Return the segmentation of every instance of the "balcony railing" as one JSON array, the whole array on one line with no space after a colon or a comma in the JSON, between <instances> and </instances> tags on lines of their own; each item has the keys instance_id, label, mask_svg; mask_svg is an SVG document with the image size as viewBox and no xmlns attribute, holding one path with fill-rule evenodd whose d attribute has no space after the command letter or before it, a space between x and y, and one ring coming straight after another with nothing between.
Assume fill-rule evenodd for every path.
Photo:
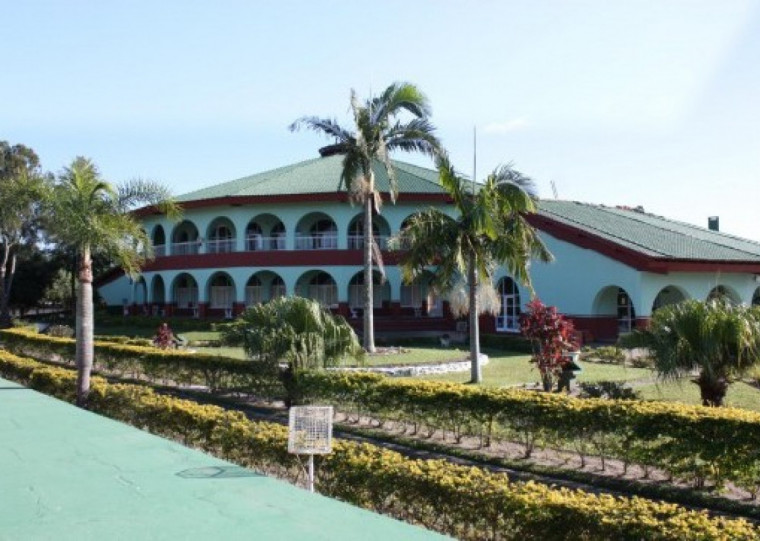
<instances>
[{"instance_id":1,"label":"balcony railing","mask_svg":"<svg viewBox=\"0 0 760 541\"><path fill-rule=\"evenodd\" d=\"M200 242L196 240L197 241L184 242L176 243L172 243L171 248L171 255L191 255L199 253Z\"/></svg>"},{"instance_id":2,"label":"balcony railing","mask_svg":"<svg viewBox=\"0 0 760 541\"><path fill-rule=\"evenodd\" d=\"M364 244L364 239L363 235L348 235L348 249L354 250L363 248ZM377 235L373 237L375 241L381 250L387 250L389 236L377 236Z\"/></svg>"},{"instance_id":3,"label":"balcony railing","mask_svg":"<svg viewBox=\"0 0 760 541\"><path fill-rule=\"evenodd\" d=\"M153 247L153 251L154 257L164 257L166 254L166 246L164 245L154 245Z\"/></svg>"},{"instance_id":4,"label":"balcony railing","mask_svg":"<svg viewBox=\"0 0 760 541\"><path fill-rule=\"evenodd\" d=\"M229 253L235 251L235 239L209 239L206 243L206 253Z\"/></svg>"},{"instance_id":5,"label":"balcony railing","mask_svg":"<svg viewBox=\"0 0 760 541\"><path fill-rule=\"evenodd\" d=\"M315 235L296 235L296 250L318 250L337 249L337 234L319 234Z\"/></svg>"},{"instance_id":6,"label":"balcony railing","mask_svg":"<svg viewBox=\"0 0 760 541\"><path fill-rule=\"evenodd\" d=\"M274 236L249 235L246 240L246 249L249 251L261 251L284 250L286 249L286 240L284 235Z\"/></svg>"}]
</instances>

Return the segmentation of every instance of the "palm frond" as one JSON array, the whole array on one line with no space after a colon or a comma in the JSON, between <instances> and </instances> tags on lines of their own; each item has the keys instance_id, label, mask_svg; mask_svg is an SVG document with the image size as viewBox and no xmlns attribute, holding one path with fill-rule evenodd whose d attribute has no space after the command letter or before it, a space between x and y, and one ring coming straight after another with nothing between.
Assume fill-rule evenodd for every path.
<instances>
[{"instance_id":1,"label":"palm frond","mask_svg":"<svg viewBox=\"0 0 760 541\"><path fill-rule=\"evenodd\" d=\"M289 126L290 132L298 131L303 128L334 138L339 142L350 142L352 139L352 134L340 126L336 119L321 118L314 116L306 116L298 119Z\"/></svg>"}]
</instances>

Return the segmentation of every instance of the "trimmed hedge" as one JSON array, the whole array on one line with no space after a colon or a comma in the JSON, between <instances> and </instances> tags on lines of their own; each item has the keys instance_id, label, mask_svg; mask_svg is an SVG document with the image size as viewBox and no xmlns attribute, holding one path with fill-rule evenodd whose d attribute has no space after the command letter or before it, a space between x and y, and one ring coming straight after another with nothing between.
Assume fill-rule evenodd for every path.
<instances>
[{"instance_id":1,"label":"trimmed hedge","mask_svg":"<svg viewBox=\"0 0 760 541\"><path fill-rule=\"evenodd\" d=\"M337 372L310 372L299 375L299 383L306 401L332 403L359 416L367 414L379 419L395 420L411 425L415 432L423 429L430 434L439 429L452 433L457 440L464 436L479 437L485 446L495 437L521 442L528 458L536 447L552 445L575 448L580 455L595 454L603 459L614 457L623 460L625 465L633 463L658 468L701 487L708 481L720 487L728 480L756 495L760 484L760 414L747 410L728 408L710 408L663 402L577 398L556 394L516 389L495 389L449 383L390 379L377 374Z\"/></svg>"},{"instance_id":2,"label":"trimmed hedge","mask_svg":"<svg viewBox=\"0 0 760 541\"><path fill-rule=\"evenodd\" d=\"M673 504L659 503L640 498L627 498L591 494L576 490L557 489L532 482L524 483L510 482L506 476L471 467L458 466L442 460L413 460L391 451L367 444L335 440L333 453L320 458L318 486L322 493L463 539L591 540L602 539L631 540L674 540L693 539L716 540L750 540L759 538L760 531L743 519L710 518L705 512L690 511ZM298 469L298 463L287 451L287 429L281 425L250 421L241 413L160 395L145 387L121 384L109 384L100 378L93 378L89 407L108 416L183 442L246 466L292 477ZM71 370L50 367L0 351L0 375L69 401L74 399L75 375Z\"/></svg>"},{"instance_id":3,"label":"trimmed hedge","mask_svg":"<svg viewBox=\"0 0 760 541\"><path fill-rule=\"evenodd\" d=\"M760 414L746 410L727 408L709 408L673 403L567 397L563 395L515 389L498 389L425 381L398 380L371 373L325 372L302 372L296 377L296 395L310 401L328 402L357 415L369 414L378 419L399 421L430 434L437 430L449 431L457 441L466 436L478 437L485 446L495 438L521 442L528 458L536 448L552 445L575 449L583 462L587 455L594 454L605 460L612 457L622 460L626 469L630 463L660 469L697 487L711 483L720 489L728 480L756 497L760 488ZM205 385L213 391L242 391L263 398L283 397L285 392L280 379L265 365L249 361L115 344L96 343L96 364L109 370L156 380ZM51 351L73 364L75 345L72 339L53 338L18 329L9 329L0 332L8 350L49 359Z\"/></svg>"},{"instance_id":4,"label":"trimmed hedge","mask_svg":"<svg viewBox=\"0 0 760 541\"><path fill-rule=\"evenodd\" d=\"M173 382L188 385L203 385L213 392L243 391L264 398L280 398L285 392L274 370L265 364L213 355L161 349L151 347L96 341L94 345L95 368L136 378L144 378L153 381ZM20 329L0 330L0 339L8 350L18 354L49 360L55 360L73 365L75 361L76 343L74 339L50 337L32 331Z\"/></svg>"}]
</instances>

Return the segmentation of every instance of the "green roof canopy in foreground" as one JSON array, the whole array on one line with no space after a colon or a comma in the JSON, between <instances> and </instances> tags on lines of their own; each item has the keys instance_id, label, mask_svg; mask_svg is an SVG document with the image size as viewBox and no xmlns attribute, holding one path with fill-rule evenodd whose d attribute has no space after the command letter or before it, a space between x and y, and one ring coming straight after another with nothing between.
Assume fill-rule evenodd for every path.
<instances>
[{"instance_id":1,"label":"green roof canopy in foreground","mask_svg":"<svg viewBox=\"0 0 760 541\"><path fill-rule=\"evenodd\" d=\"M0 378L0 539L109 539L223 540L368 539L442 539L440 535L306 491L139 430L80 409Z\"/></svg>"}]
</instances>

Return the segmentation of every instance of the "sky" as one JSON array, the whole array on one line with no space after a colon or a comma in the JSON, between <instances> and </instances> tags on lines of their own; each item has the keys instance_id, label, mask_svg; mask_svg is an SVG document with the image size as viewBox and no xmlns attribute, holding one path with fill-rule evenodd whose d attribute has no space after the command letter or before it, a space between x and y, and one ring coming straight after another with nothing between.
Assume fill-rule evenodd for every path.
<instances>
[{"instance_id":1,"label":"sky","mask_svg":"<svg viewBox=\"0 0 760 541\"><path fill-rule=\"evenodd\" d=\"M105 178L116 183L137 177L160 181L178 194L318 156L317 149L330 141L308 131L291 133L287 126L303 115L329 116L350 127L350 89L365 98L395 81L412 81L429 97L433 110L432 120L457 169L471 175L476 147L478 179L507 162L535 180L541 197L565 199L609 205L643 206L647 212L706 227L708 216L719 216L721 231L760 241L760 0L493 1L489 0L280 1L23 1L2 0L0 23L0 140L29 145L39 154L44 169L58 173L79 154L93 159ZM397 154L395 158L431 167L425 157Z\"/></svg>"}]
</instances>

